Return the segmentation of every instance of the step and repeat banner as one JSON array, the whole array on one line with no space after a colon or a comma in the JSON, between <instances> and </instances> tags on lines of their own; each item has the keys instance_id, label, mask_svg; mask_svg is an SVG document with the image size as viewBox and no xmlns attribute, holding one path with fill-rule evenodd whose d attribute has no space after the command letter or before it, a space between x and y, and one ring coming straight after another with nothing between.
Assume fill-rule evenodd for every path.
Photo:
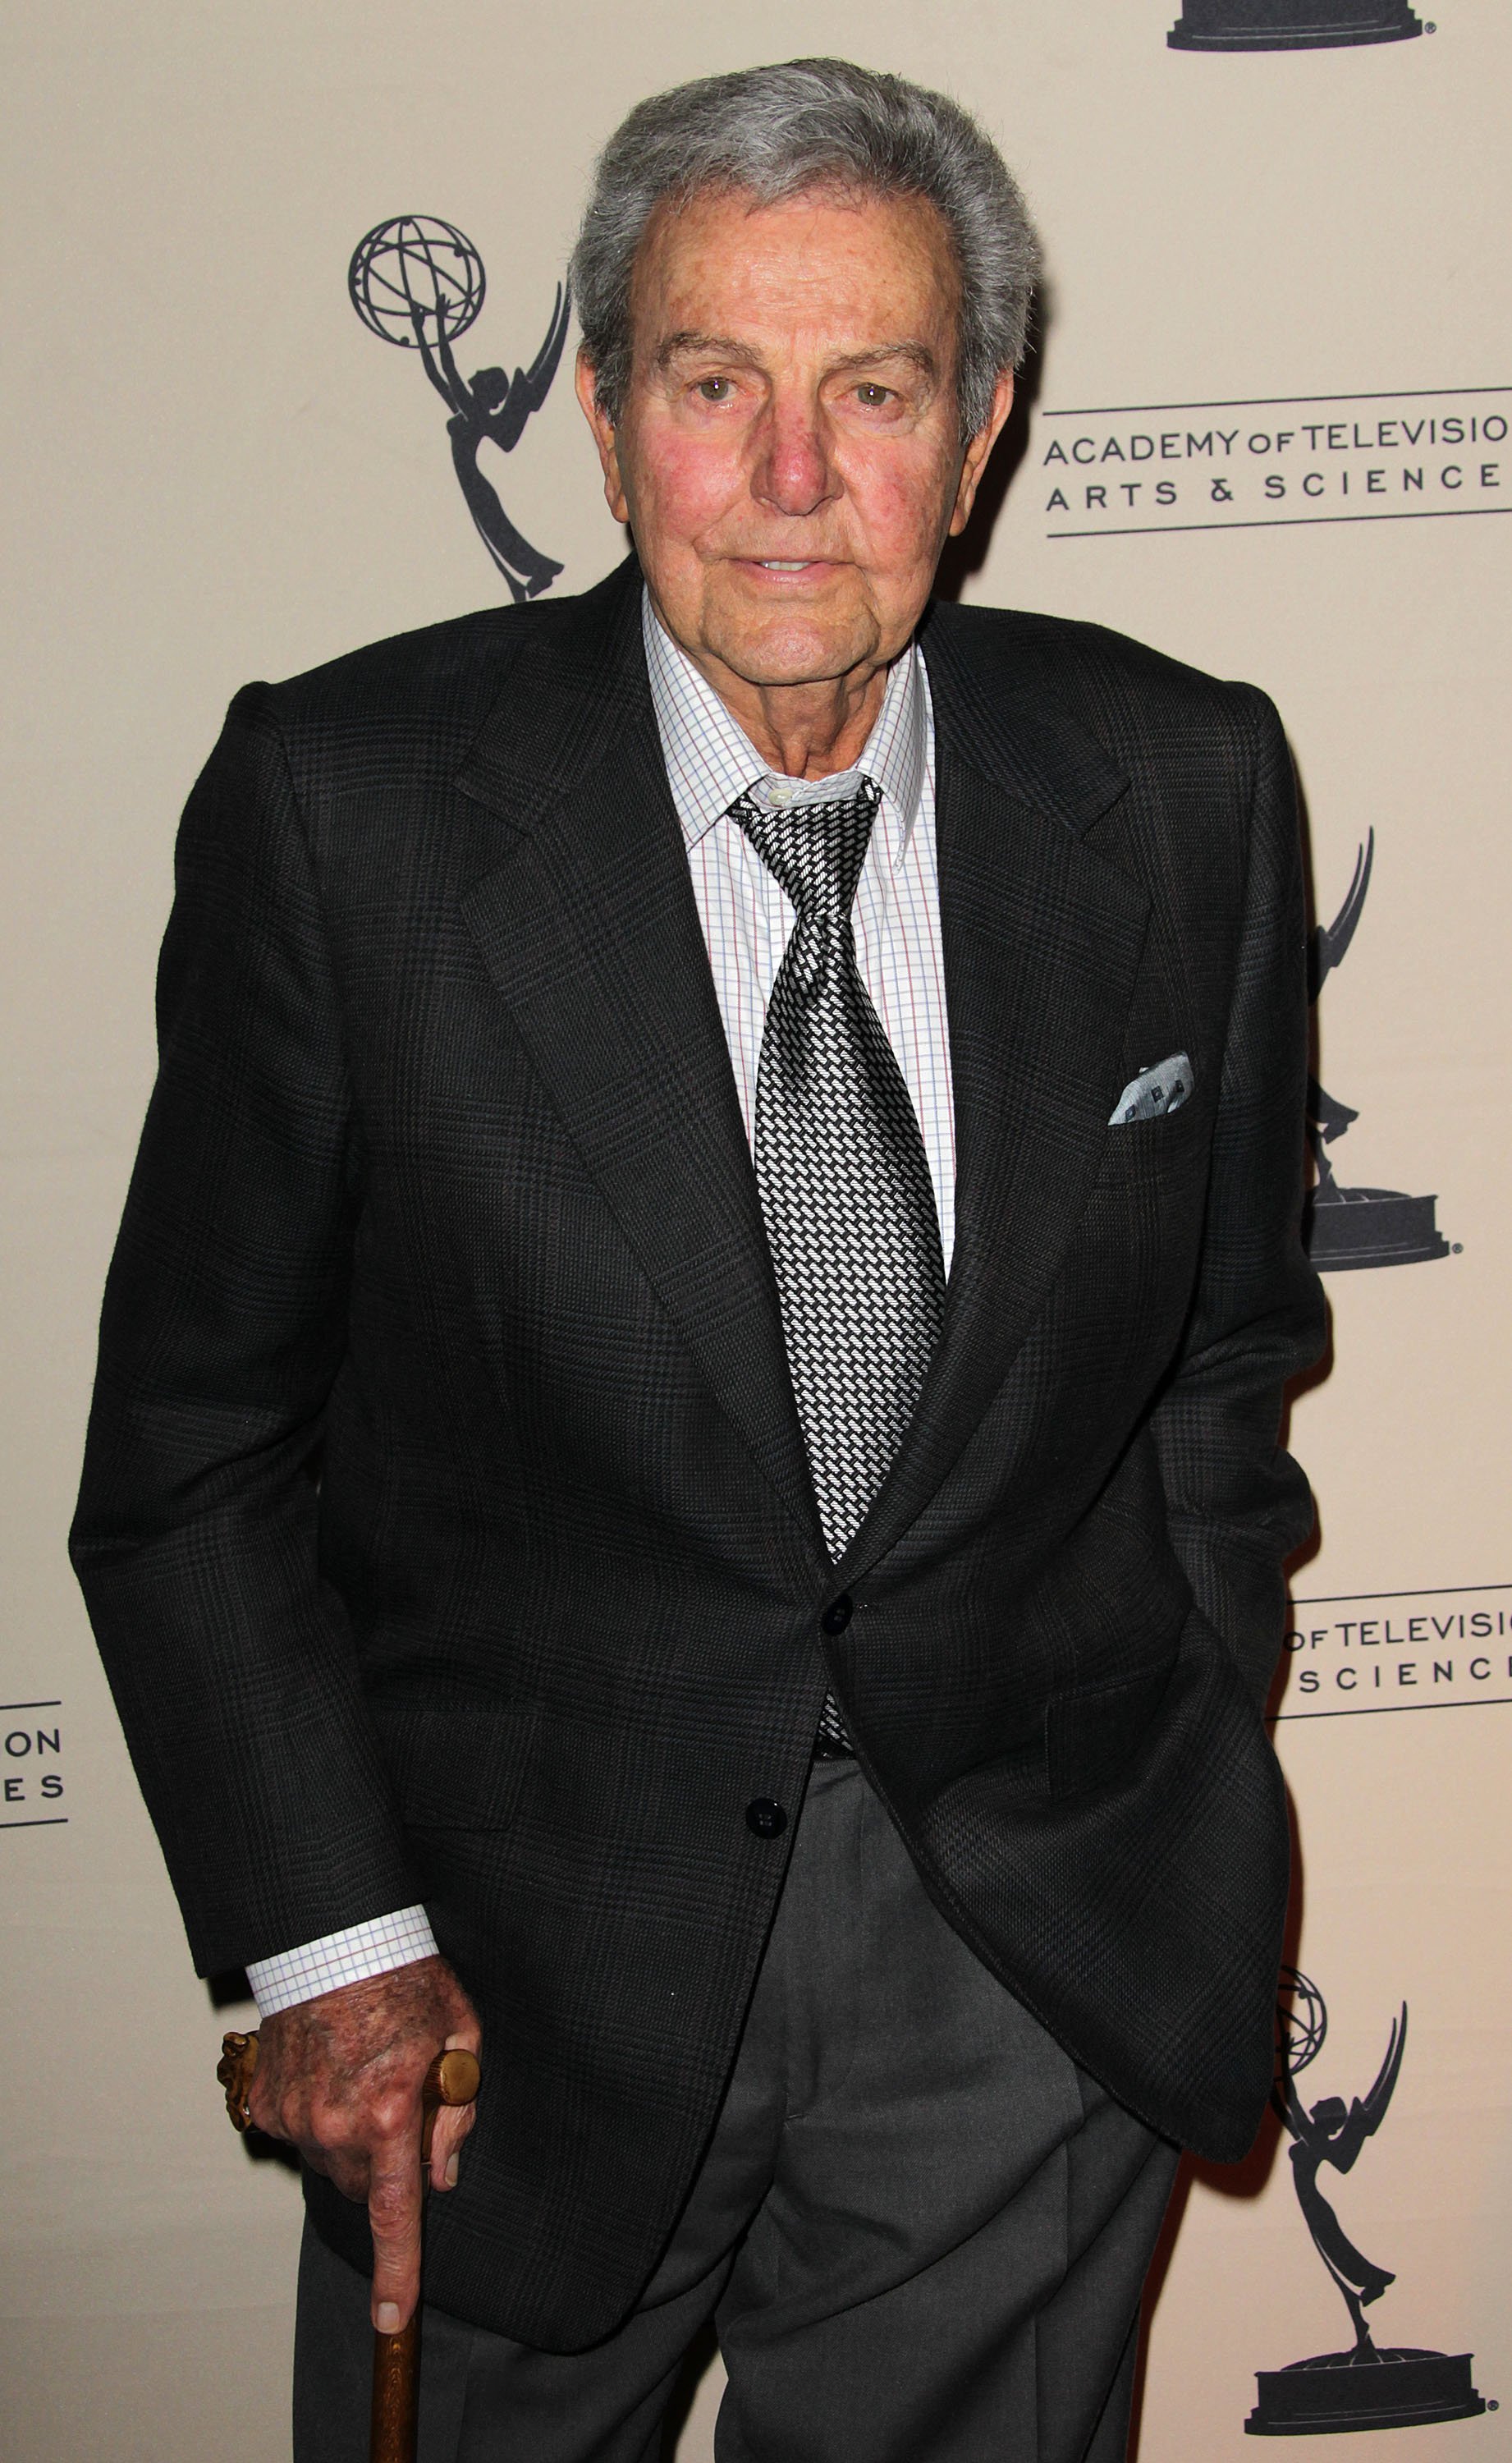
<instances>
[{"instance_id":1,"label":"step and repeat banner","mask_svg":"<svg viewBox=\"0 0 1512 2463\"><path fill-rule=\"evenodd\" d=\"M1098 621L1276 697L1303 781L1314 913L1311 1242L1333 1305L1330 1359L1293 1405L1290 1433L1319 1493L1320 1537L1296 1575L1274 1731L1295 1806L1298 1885L1279 2109L1245 2167L1190 2173L1156 2277L1139 2406L1143 2463L1237 2463L1249 2434L1345 2435L1393 2425L1411 2463L1507 2454L1512 2387L1512 1541L1504 1387L1512 1252L1512 765L1507 739L1512 369L1505 113L1512 21L1483 0L771 0L748 21L705 0L251 0L236 11L60 0L10 33L6 467L12 484L5 1092L6 1614L0 1636L0 1886L6 1929L0 2190L0 2446L14 2463L272 2463L284 2452L297 2187L283 2164L232 2140L212 2080L220 2033L247 2005L195 1981L64 1558L103 1275L152 1070L149 1002L178 810L234 688L491 599L585 588L621 555L572 391L564 270L593 153L637 97L689 75L832 50L952 89L997 135L1044 225L1050 272L1033 379L949 582L968 598ZM709 2457L718 2364L689 2388L682 2463ZM1363 2321L1378 2356L1341 2381L1296 2365L1352 2348Z\"/></svg>"}]
</instances>

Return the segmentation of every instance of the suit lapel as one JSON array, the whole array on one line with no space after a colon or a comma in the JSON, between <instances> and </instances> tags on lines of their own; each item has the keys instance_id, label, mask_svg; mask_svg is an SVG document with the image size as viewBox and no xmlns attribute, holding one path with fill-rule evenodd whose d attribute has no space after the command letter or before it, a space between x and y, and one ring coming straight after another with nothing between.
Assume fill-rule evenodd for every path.
<instances>
[{"instance_id":1,"label":"suit lapel","mask_svg":"<svg viewBox=\"0 0 1512 2463\"><path fill-rule=\"evenodd\" d=\"M730 1061L645 677L638 573L630 567L568 610L519 660L458 783L510 825L501 861L464 895L463 915L568 1132L727 1416L816 1549L820 1544L813 1494L787 1369L778 1303Z\"/></svg>"},{"instance_id":2,"label":"suit lapel","mask_svg":"<svg viewBox=\"0 0 1512 2463\"><path fill-rule=\"evenodd\" d=\"M841 1564L842 1578L875 1564L931 1500L1004 1381L1051 1282L1090 1193L1120 1077L1122 1032L1149 919L1146 892L1083 843L1082 832L1123 793L1128 782L1096 744L1025 683L1014 687L1008 657L995 647L990 675L975 666L951 609L936 610L923 637L937 727L937 815L942 937L957 1134L957 1231L942 1335L913 1421L880 1492Z\"/></svg>"},{"instance_id":3,"label":"suit lapel","mask_svg":"<svg viewBox=\"0 0 1512 2463\"><path fill-rule=\"evenodd\" d=\"M508 824L500 861L464 895L464 916L565 1126L725 1413L817 1552L822 1548L749 1154L681 837L665 774L640 645L639 574L631 566L578 602L560 607L516 665L457 783ZM1128 783L1091 738L1010 668L1011 650L980 660L951 609L940 609L924 632L937 728L937 835L958 1153L956 1242L941 1340L896 1462L838 1570L853 1579L885 1554L934 1496L1005 1377L1052 1280L1095 1177L1122 1057L1122 1032L1149 917L1145 891L1083 842L1082 834Z\"/></svg>"}]
</instances>

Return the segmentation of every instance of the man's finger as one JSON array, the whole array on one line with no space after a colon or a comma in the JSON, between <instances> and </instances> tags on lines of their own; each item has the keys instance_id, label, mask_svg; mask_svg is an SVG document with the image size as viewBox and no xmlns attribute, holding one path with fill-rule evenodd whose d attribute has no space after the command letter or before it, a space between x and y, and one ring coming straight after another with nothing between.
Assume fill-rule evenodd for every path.
<instances>
[{"instance_id":1,"label":"man's finger","mask_svg":"<svg viewBox=\"0 0 1512 2463\"><path fill-rule=\"evenodd\" d=\"M455 2185L461 2147L473 2126L476 2116L475 2103L464 2105L443 2107L437 2114L434 2127L429 2178L433 2188L443 2191Z\"/></svg>"},{"instance_id":2,"label":"man's finger","mask_svg":"<svg viewBox=\"0 0 1512 2463\"><path fill-rule=\"evenodd\" d=\"M372 2319L379 2333L398 2334L407 2321L419 2297L422 2184L417 2136L408 2134L382 2142L373 2154L368 2204L375 2260L372 2293Z\"/></svg>"},{"instance_id":3,"label":"man's finger","mask_svg":"<svg viewBox=\"0 0 1512 2463\"><path fill-rule=\"evenodd\" d=\"M427 2176L431 2187L443 2191L457 2186L462 2144L471 2130L477 2118L475 2102L463 2106L441 2106L435 2116L431 2145L431 2160ZM464 2050L479 2056L483 2038L474 2014L467 2012L467 2023L446 2037L443 2051Z\"/></svg>"}]
</instances>

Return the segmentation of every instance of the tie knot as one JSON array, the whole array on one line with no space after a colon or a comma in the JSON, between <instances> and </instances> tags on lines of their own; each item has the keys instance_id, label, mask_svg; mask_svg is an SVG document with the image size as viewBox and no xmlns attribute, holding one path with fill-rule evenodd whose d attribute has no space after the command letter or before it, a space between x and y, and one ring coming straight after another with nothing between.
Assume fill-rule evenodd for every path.
<instances>
[{"instance_id":1,"label":"tie knot","mask_svg":"<svg viewBox=\"0 0 1512 2463\"><path fill-rule=\"evenodd\" d=\"M850 916L881 795L873 780L864 777L850 795L826 801L769 808L748 792L738 798L729 813L789 898L801 921L840 925Z\"/></svg>"}]
</instances>

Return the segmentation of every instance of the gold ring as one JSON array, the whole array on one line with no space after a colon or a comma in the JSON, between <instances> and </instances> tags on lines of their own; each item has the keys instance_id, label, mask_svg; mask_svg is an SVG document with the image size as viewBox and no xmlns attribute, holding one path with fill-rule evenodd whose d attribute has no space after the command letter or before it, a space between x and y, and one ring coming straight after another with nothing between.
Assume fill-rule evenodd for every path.
<instances>
[{"instance_id":1,"label":"gold ring","mask_svg":"<svg viewBox=\"0 0 1512 2463\"><path fill-rule=\"evenodd\" d=\"M225 2090L228 2117L239 2133L245 2133L253 2126L249 2103L249 2089L258 2060L259 2040L256 2033L245 2034L229 2032L223 2038L222 2058L217 2066L217 2079Z\"/></svg>"}]
</instances>

